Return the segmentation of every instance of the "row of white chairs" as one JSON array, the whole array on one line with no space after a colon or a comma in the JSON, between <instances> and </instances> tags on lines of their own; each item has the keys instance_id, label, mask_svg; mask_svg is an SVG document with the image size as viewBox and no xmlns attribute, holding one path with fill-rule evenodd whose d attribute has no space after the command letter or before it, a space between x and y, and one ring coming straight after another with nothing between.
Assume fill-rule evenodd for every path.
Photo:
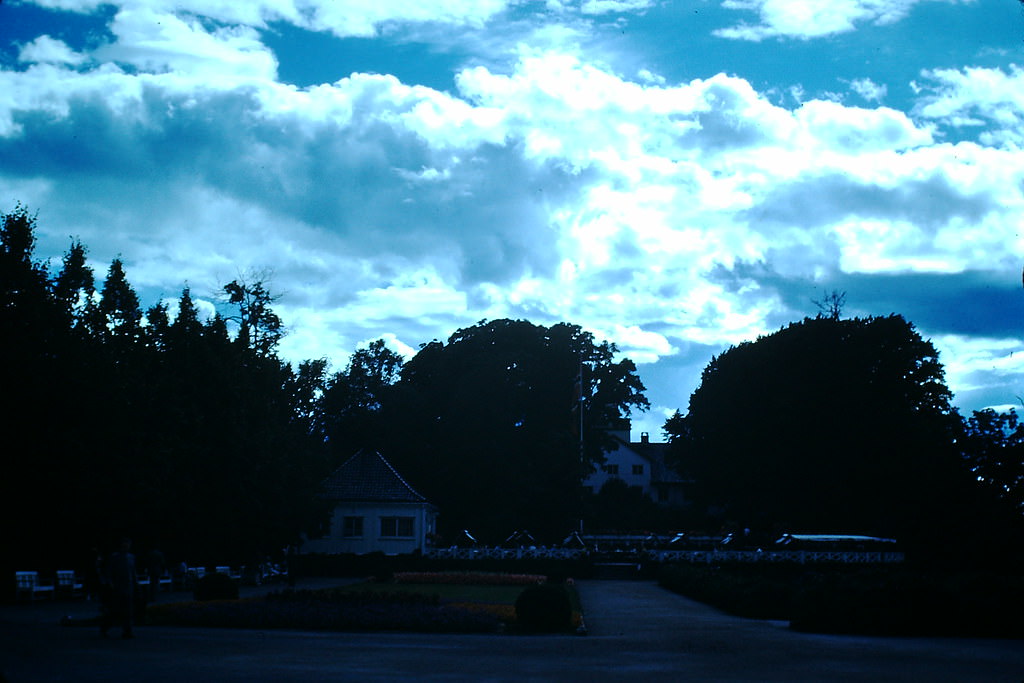
<instances>
[{"instance_id":1,"label":"row of white chairs","mask_svg":"<svg viewBox=\"0 0 1024 683\"><path fill-rule=\"evenodd\" d=\"M76 597L82 595L84 585L73 570L57 570L53 582L41 580L38 571L15 571L16 596L17 600L28 599L52 599L56 597Z\"/></svg>"}]
</instances>

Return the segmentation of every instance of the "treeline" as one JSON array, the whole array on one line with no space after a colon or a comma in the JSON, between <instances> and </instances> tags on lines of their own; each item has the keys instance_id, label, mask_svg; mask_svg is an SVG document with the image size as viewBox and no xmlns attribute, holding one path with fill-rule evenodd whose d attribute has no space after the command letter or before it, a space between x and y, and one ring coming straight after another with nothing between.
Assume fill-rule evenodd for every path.
<instances>
[{"instance_id":1,"label":"treeline","mask_svg":"<svg viewBox=\"0 0 1024 683\"><path fill-rule=\"evenodd\" d=\"M379 340L355 352L341 371L333 371L327 359L306 360L294 368L276 355L283 329L264 282L232 281L223 287L222 314L201 317L187 287L172 308L158 302L144 311L117 258L98 284L83 244L73 242L55 273L34 259L35 219L23 206L0 216L0 381L6 400L0 419L6 455L0 492L12 563L44 568L129 534L141 547L193 562L247 562L324 530L328 512L315 495L322 479L360 448L380 449L410 483L440 508L441 543L451 542L465 529L489 544L525 528L540 542L558 541L583 520L587 528L751 530L751 542L770 542L778 532L866 533L898 537L907 549L931 560L974 557L994 564L1020 558L1024 501L1024 430L1015 413L978 412L964 420L953 406L936 350L900 315L843 320L839 306L712 358L685 414L678 413L664 424L677 470L689 479L690 509L668 511L616 480L595 496L584 494L579 483L611 445L607 431L649 404L634 364L574 324L539 326L523 320L484 321L424 345L406 362Z\"/></svg>"},{"instance_id":2,"label":"treeline","mask_svg":"<svg viewBox=\"0 0 1024 683\"><path fill-rule=\"evenodd\" d=\"M684 415L678 413L665 423L677 468L693 480L692 498L699 509L715 511L716 520L747 531L755 545L777 538L780 532L871 534L898 538L913 557L930 562L989 565L1021 560L1024 511L1024 430L1014 412L977 411L965 421L953 406L936 349L900 315L845 319L835 307L826 314L793 323L776 332L729 349L710 361Z\"/></svg>"},{"instance_id":3,"label":"treeline","mask_svg":"<svg viewBox=\"0 0 1024 683\"><path fill-rule=\"evenodd\" d=\"M11 562L43 567L85 556L94 545L106 551L121 534L132 537L141 551L159 547L167 557L197 562L248 562L323 530L327 511L315 495L322 478L360 448L379 448L441 511L441 533L450 539L463 528L492 543L523 527L544 541L558 540L578 524L582 504L579 482L607 445L605 428L647 404L634 363L614 358L618 350L573 325L540 326L513 320L486 321L425 345L407 364L379 340L356 352L343 370L332 373L328 359L307 360L294 368L276 355L283 328L264 283L233 281L224 286L222 308L231 314L202 318L186 286L172 311L159 302L144 311L117 258L99 284L81 242L72 243L55 274L34 258L35 218L21 205L2 217L0 237L0 351L6 404L0 423L8 453L1 491Z\"/></svg>"},{"instance_id":4,"label":"treeline","mask_svg":"<svg viewBox=\"0 0 1024 683\"><path fill-rule=\"evenodd\" d=\"M231 282L224 295L234 309L233 322L220 315L202 320L186 287L173 312L160 302L144 312L118 258L112 262L102 283L97 285L82 244L73 242L55 275L34 259L34 217L22 206L3 216L0 244L0 367L5 403L0 420L6 452L0 493L9 561L40 566L83 559L93 546L105 552L121 534L134 538L138 548L159 548L169 557L199 561L248 561L258 553L275 554L321 516L313 493L328 464L323 445L313 434L303 404L310 390L305 366L295 372L274 354L281 328L262 286ZM229 336L229 322L240 330Z\"/></svg>"}]
</instances>

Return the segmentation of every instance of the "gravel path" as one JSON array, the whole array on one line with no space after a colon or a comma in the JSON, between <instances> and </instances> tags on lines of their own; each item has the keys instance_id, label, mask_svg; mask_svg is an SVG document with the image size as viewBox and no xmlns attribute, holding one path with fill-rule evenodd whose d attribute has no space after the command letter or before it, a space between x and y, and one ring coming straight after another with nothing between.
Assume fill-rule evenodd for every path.
<instances>
[{"instance_id":1,"label":"gravel path","mask_svg":"<svg viewBox=\"0 0 1024 683\"><path fill-rule=\"evenodd\" d=\"M100 639L94 628L59 627L62 611L85 617L92 613L89 603L58 603L0 607L0 667L9 681L90 681L113 680L158 681L536 681L900 681L1012 683L1024 682L1024 641L972 639L884 638L809 635L789 631L783 623L734 618L643 581L580 581L589 636L459 636L408 634L355 634L140 627L134 640Z\"/></svg>"}]
</instances>

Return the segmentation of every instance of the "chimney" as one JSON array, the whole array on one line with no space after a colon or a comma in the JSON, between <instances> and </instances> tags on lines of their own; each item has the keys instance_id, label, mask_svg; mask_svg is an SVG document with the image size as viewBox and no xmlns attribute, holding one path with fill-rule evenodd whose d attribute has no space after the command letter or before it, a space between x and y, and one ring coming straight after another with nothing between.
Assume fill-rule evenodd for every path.
<instances>
[{"instance_id":1,"label":"chimney","mask_svg":"<svg viewBox=\"0 0 1024 683\"><path fill-rule=\"evenodd\" d=\"M641 443L644 444L649 444L649 433L647 432L641 432Z\"/></svg>"}]
</instances>

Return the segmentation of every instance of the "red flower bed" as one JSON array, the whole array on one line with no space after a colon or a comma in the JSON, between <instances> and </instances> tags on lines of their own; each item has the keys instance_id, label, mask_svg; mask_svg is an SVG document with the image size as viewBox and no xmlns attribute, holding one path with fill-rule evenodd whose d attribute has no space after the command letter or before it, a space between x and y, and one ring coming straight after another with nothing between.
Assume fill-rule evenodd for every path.
<instances>
[{"instance_id":1,"label":"red flower bed","mask_svg":"<svg viewBox=\"0 0 1024 683\"><path fill-rule=\"evenodd\" d=\"M485 585L497 585L524 586L540 584L545 582L547 577L543 575L523 574L509 574L478 572L403 572L394 574L393 578L396 583L413 584Z\"/></svg>"}]
</instances>

